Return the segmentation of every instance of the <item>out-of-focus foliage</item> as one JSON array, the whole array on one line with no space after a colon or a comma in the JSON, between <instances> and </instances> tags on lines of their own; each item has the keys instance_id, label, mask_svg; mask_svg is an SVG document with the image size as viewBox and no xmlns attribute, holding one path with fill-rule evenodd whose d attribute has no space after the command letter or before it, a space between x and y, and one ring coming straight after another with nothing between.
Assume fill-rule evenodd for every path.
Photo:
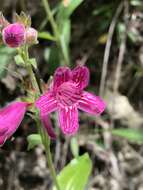
<instances>
[{"instance_id":1,"label":"out-of-focus foliage","mask_svg":"<svg viewBox=\"0 0 143 190\"><path fill-rule=\"evenodd\" d=\"M127 139L129 141L136 143L143 143L143 132L142 130L132 129L118 128L120 129L114 129L112 130L112 134L119 137Z\"/></svg>"},{"instance_id":2,"label":"out-of-focus foliage","mask_svg":"<svg viewBox=\"0 0 143 190\"><path fill-rule=\"evenodd\" d=\"M82 0L76 0L78 1L71 0L68 5L68 6L65 7L62 1L60 4L60 5L57 6L55 15L56 21L59 37L59 42L60 40L59 46L55 46L55 44L49 48L46 48L45 51L45 58L48 63L49 69L52 74L54 71L60 64L63 65L64 65L66 61L68 65L70 62L69 48L69 44L71 36L71 22L70 17L78 6L84 1ZM41 38L51 40L51 41L55 39L49 33L45 32L42 32L38 34ZM63 56L64 58L64 59L62 58Z\"/></svg>"},{"instance_id":3,"label":"out-of-focus foliage","mask_svg":"<svg viewBox=\"0 0 143 190\"><path fill-rule=\"evenodd\" d=\"M46 31L47 32L42 31L44 32L39 32L38 35L39 38L47 40L55 41L55 39L50 33Z\"/></svg>"},{"instance_id":4,"label":"out-of-focus foliage","mask_svg":"<svg viewBox=\"0 0 143 190\"><path fill-rule=\"evenodd\" d=\"M0 47L0 79L3 78L6 73L7 69L7 65L12 62L12 58L15 52L15 50L11 48L3 47L4 46Z\"/></svg>"},{"instance_id":5,"label":"out-of-focus foliage","mask_svg":"<svg viewBox=\"0 0 143 190\"><path fill-rule=\"evenodd\" d=\"M130 3L132 6L142 6L142 4L141 0L131 0Z\"/></svg>"}]
</instances>

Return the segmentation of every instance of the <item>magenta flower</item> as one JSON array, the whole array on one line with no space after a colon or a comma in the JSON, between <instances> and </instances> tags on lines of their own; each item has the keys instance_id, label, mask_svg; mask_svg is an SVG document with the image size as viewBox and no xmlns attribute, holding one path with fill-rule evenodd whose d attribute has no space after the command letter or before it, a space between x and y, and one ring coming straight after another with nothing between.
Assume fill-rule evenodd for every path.
<instances>
[{"instance_id":1,"label":"magenta flower","mask_svg":"<svg viewBox=\"0 0 143 190\"><path fill-rule=\"evenodd\" d=\"M19 47L24 44L25 40L25 28L23 24L17 23L13 23L15 24L10 24L7 26L2 30L2 34L3 40L6 45L10 47L15 48Z\"/></svg>"},{"instance_id":2,"label":"magenta flower","mask_svg":"<svg viewBox=\"0 0 143 190\"><path fill-rule=\"evenodd\" d=\"M68 135L72 135L76 133L79 127L78 118L78 109L94 115L99 115L103 112L105 108L105 104L103 100L99 97L87 92L83 90L88 84L89 80L89 71L87 67L83 66L77 66L76 68L71 71L68 67L59 67L56 71L54 75L53 84L50 89L49 91L44 94L37 100L36 105L36 106L40 111L41 118L48 116L48 114L54 111L58 111L58 115L59 119L60 127L62 129L63 133Z\"/></svg>"},{"instance_id":3,"label":"magenta flower","mask_svg":"<svg viewBox=\"0 0 143 190\"><path fill-rule=\"evenodd\" d=\"M4 108L0 109L0 146L3 145L6 140L12 136L15 131L16 131L20 124L23 118L26 111L26 109L28 105L28 103L24 102L15 102L9 105Z\"/></svg>"}]
</instances>

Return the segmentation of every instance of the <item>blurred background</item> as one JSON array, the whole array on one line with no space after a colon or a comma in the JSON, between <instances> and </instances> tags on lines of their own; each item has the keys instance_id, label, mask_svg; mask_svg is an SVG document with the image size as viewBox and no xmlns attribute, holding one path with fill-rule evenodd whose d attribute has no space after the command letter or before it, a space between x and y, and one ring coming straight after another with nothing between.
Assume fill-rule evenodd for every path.
<instances>
[{"instance_id":1,"label":"blurred background","mask_svg":"<svg viewBox=\"0 0 143 190\"><path fill-rule=\"evenodd\" d=\"M91 190L143 190L143 121L143 21L143 0L83 0L73 11L68 18L64 19L56 16L58 14L60 1L56 0L50 0L49 2L58 24L65 27L63 32L64 40L68 35L68 42L65 42L66 46L67 55L70 60L72 69L78 63L85 64L90 70L90 83L87 90L101 96L107 102L107 109L101 117L96 118L80 112L80 128L79 132L75 138L70 138L63 136L57 128L57 121L54 114L52 118L53 124L56 128L58 135L57 140L51 143L54 163L58 173L76 154L81 155L86 152L88 152L93 164L92 174L89 179L86 189ZM46 165L46 160L42 146L39 146L32 150L27 151L27 136L36 131L35 124L27 115L12 139L6 142L4 146L0 149L0 190L44 190L49 189L51 182L49 171ZM35 45L30 48L30 56L37 58L39 74L46 84L54 71L60 64L55 42L53 42L49 34L53 32L46 14L41 0L0 0L0 9L8 20L12 22L14 12L19 13L23 11L30 15L32 20L32 26L39 31L39 44ZM26 80L27 74L25 69L20 66L15 65L14 58L16 51L1 45L0 48L0 105L1 107L14 100L18 97L24 95L23 89L20 86L20 81L17 75L17 70ZM65 3L65 10L68 6L68 0L61 3Z\"/></svg>"}]
</instances>

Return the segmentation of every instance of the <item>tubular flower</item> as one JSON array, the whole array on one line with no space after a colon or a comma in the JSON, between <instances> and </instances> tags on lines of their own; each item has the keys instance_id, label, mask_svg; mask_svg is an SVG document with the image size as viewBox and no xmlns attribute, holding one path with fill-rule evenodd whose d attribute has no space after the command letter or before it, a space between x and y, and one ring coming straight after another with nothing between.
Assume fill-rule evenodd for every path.
<instances>
[{"instance_id":1,"label":"tubular flower","mask_svg":"<svg viewBox=\"0 0 143 190\"><path fill-rule=\"evenodd\" d=\"M6 45L10 47L15 48L19 47L25 43L25 28L23 24L17 23L13 23L15 24L10 24L7 26L2 30L2 34L3 40Z\"/></svg>"},{"instance_id":2,"label":"tubular flower","mask_svg":"<svg viewBox=\"0 0 143 190\"><path fill-rule=\"evenodd\" d=\"M77 67L72 70L72 71L67 67L59 67L54 74L53 83L49 91L42 95L36 102L36 106L40 111L41 118L45 118L50 113L54 111L58 111L58 114L60 127L63 133L69 135L74 135L77 131L79 127L78 120L78 109L94 115L99 115L104 111L105 107L105 102L99 97L85 91L84 92L84 88L88 85L89 79L89 71L87 67L83 66L77 66Z\"/></svg>"},{"instance_id":3,"label":"tubular flower","mask_svg":"<svg viewBox=\"0 0 143 190\"><path fill-rule=\"evenodd\" d=\"M28 103L24 102L15 102L1 109L0 110L0 146L3 145L6 140L12 136L15 131L16 131L20 124L23 118L26 111L26 109L28 105Z\"/></svg>"}]
</instances>

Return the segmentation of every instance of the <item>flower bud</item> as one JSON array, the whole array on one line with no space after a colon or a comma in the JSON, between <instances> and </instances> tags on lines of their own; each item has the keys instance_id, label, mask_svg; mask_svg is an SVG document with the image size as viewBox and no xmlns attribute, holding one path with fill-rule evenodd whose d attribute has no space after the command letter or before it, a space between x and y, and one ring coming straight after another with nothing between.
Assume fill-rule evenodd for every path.
<instances>
[{"instance_id":1,"label":"flower bud","mask_svg":"<svg viewBox=\"0 0 143 190\"><path fill-rule=\"evenodd\" d=\"M25 28L23 24L17 23L13 23L15 24L10 24L6 27L3 29L2 34L3 40L6 45L10 47L15 48L19 47L24 44L25 40Z\"/></svg>"},{"instance_id":2,"label":"flower bud","mask_svg":"<svg viewBox=\"0 0 143 190\"><path fill-rule=\"evenodd\" d=\"M26 44L32 45L33 44L37 44L38 42L37 37L38 39L38 34L37 30L33 29L35 28L30 27L26 29L26 35L25 33L26 39Z\"/></svg>"}]
</instances>

